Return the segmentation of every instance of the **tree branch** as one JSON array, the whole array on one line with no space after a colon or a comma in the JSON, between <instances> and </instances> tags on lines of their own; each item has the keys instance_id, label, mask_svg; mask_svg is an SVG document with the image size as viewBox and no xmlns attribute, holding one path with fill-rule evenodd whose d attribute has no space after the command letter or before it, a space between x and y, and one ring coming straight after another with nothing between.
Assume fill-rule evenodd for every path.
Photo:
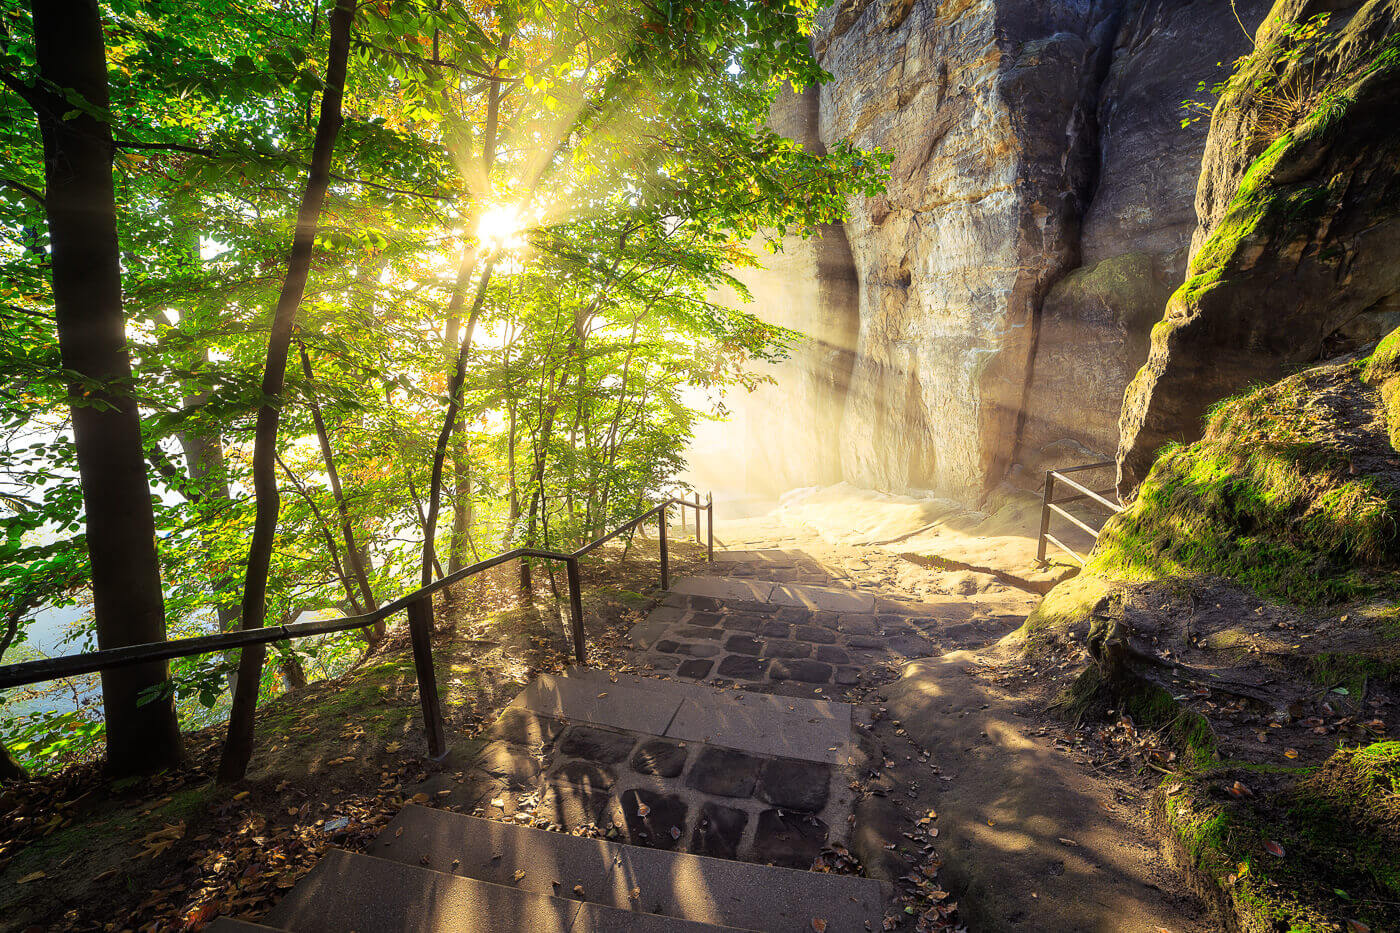
<instances>
[{"instance_id":1,"label":"tree branch","mask_svg":"<svg viewBox=\"0 0 1400 933\"><path fill-rule=\"evenodd\" d=\"M0 178L0 187L9 187L21 192L37 203L42 207L46 207L46 201L44 195L34 188L17 180L8 178Z\"/></svg>"}]
</instances>

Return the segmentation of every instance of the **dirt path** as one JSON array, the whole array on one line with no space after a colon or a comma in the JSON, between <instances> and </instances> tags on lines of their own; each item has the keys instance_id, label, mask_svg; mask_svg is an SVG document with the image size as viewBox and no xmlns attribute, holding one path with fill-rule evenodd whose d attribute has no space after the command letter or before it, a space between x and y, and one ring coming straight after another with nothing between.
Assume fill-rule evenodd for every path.
<instances>
[{"instance_id":1,"label":"dirt path","mask_svg":"<svg viewBox=\"0 0 1400 933\"><path fill-rule=\"evenodd\" d=\"M901 881L911 894L920 889L957 905L956 917L971 930L1123 931L1203 933L1219 926L1165 862L1146 824L1144 782L1084 753L1077 731L1046 711L1063 671L1035 669L995 641L1018 626L1039 598L993 574L944 569L908 560L885 548L832 543L809 529L789 527L769 517L717 525L717 539L732 547L779 547L788 552L780 575L799 583L831 583L934 603L963 603L967 610L933 622L923 633L934 650L893 660L882 684L863 679L843 697L874 709L874 723L866 731L871 766L856 813L852 847L872 876ZM748 561L721 567L727 572L761 578L774 574Z\"/></svg>"}]
</instances>

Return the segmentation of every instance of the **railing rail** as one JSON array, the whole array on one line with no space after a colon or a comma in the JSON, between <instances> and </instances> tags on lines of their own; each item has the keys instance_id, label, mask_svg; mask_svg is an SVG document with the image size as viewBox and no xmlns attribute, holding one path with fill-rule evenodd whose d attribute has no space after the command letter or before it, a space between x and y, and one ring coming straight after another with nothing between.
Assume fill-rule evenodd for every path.
<instances>
[{"instance_id":1,"label":"railing rail","mask_svg":"<svg viewBox=\"0 0 1400 933\"><path fill-rule=\"evenodd\" d=\"M669 588L669 563L667 541L667 513L671 504L695 510L697 544L700 540L700 516L703 511L707 517L707 558L713 562L713 495L702 505L697 492L693 501L672 496L602 536L569 553L537 548L517 548L472 564L406 594L369 613L327 620L302 622L153 643L109 648L85 653L0 666L0 690L138 664L226 651L231 649L364 628L376 624L401 611L407 611L430 757L439 759L447 750L431 652L433 618L432 595L469 577L513 560L531 558L564 562L566 566L574 656L578 664L587 664L579 560L609 541L659 515L658 524L662 588Z\"/></svg>"},{"instance_id":2,"label":"railing rail","mask_svg":"<svg viewBox=\"0 0 1400 933\"><path fill-rule=\"evenodd\" d=\"M1044 487L1042 513L1038 539L1037 560L1043 563L1047 558L1047 543L1052 544L1076 560L1081 566L1086 563L1087 555L1081 555L1055 537L1049 530L1052 515L1059 515L1088 534L1097 541L1102 532L1102 526L1096 529L1063 507L1066 503L1088 500L1107 509L1114 514L1121 513L1123 506L1105 497L1104 493L1114 493L1114 490L1095 491L1069 478L1066 474L1099 469L1115 465L1115 461L1103 461L1072 467L1047 471ZM1057 500L1054 498L1057 480L1080 494Z\"/></svg>"}]
</instances>

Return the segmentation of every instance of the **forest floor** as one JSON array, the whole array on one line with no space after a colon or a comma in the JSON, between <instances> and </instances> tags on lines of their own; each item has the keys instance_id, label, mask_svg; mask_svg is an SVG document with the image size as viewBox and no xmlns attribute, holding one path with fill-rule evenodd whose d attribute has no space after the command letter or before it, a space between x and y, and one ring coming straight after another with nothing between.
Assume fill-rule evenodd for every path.
<instances>
[{"instance_id":1,"label":"forest floor","mask_svg":"<svg viewBox=\"0 0 1400 933\"><path fill-rule=\"evenodd\" d=\"M478 732L538 673L560 671L571 661L561 602L552 597L547 576L536 577L536 600L523 604L515 584L516 566L508 565L439 605L434 655L452 754L441 765L427 762L412 657L405 626L393 626L384 642L354 670L265 702L257 717L259 742L249 776L233 786L213 782L223 738L222 726L186 734L186 766L145 780L109 781L98 762L79 765L0 791L0 931L135 930L197 930L215 916L259 916L331 847L360 851L407 801L430 802L415 786L470 756ZM659 563L654 540L636 539L624 563L617 548L605 548L582 566L589 646L599 664L616 655L615 643L659 598ZM704 551L696 545L673 541L669 554L673 574L697 567Z\"/></svg>"}]
</instances>

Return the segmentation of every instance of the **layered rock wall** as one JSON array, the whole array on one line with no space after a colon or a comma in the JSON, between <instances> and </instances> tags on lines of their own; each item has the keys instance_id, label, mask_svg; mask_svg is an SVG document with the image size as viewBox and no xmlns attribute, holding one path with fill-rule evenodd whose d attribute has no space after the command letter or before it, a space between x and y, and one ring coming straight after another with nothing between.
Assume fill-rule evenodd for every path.
<instances>
[{"instance_id":1,"label":"layered rock wall","mask_svg":"<svg viewBox=\"0 0 1400 933\"><path fill-rule=\"evenodd\" d=\"M881 197L852 199L848 223L813 244L791 243L750 281L761 316L809 334L790 362L772 372L778 384L743 403L750 481L775 489L841 480L894 493L926 491L973 502L1008 476L1032 487L1045 467L1113 456L1123 389L1147 356L1149 331L1184 274L1195 215L1192 202L1206 138L1205 120L1182 127L1181 102L1220 78L1249 44L1230 4L1216 0L843 0L820 16L813 47L832 81L775 109L774 126L811 146L844 140L894 156L888 188ZM1234 9L1251 26L1262 18L1268 0L1235 0Z\"/></svg>"}]
</instances>

